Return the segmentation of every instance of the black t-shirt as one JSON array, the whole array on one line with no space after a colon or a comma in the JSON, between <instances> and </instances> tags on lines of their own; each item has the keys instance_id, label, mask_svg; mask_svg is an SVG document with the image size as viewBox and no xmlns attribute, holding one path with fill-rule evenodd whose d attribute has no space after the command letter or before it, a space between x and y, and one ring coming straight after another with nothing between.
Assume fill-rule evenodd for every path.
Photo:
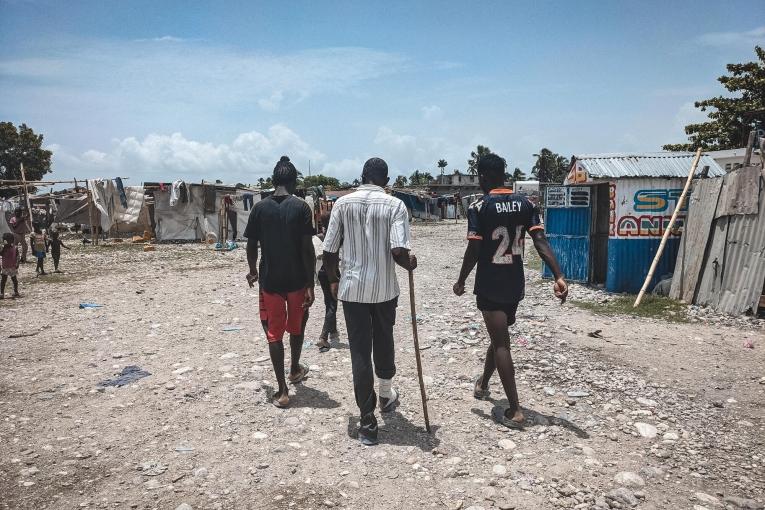
<instances>
[{"instance_id":1,"label":"black t-shirt","mask_svg":"<svg viewBox=\"0 0 765 510\"><path fill-rule=\"evenodd\" d=\"M313 235L311 211L307 203L293 195L272 196L260 201L252 208L244 235L249 240L259 241L261 251L259 269L259 277L261 289L269 293L286 293L296 291L306 287L313 275L307 275L301 252L303 237Z\"/></svg>"},{"instance_id":2,"label":"black t-shirt","mask_svg":"<svg viewBox=\"0 0 765 510\"><path fill-rule=\"evenodd\" d=\"M475 294L498 303L513 303L522 300L525 294L525 284L523 266L523 251L526 232L543 228L538 209L525 197L503 188L493 190L469 207L467 215L468 219L468 239L481 241L474 291Z\"/></svg>"}]
</instances>

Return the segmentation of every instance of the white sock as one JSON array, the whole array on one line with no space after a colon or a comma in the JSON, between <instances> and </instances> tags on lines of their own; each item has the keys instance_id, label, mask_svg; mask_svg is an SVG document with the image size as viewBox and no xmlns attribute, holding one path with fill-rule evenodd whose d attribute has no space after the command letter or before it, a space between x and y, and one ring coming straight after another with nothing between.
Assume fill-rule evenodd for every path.
<instances>
[{"instance_id":1,"label":"white sock","mask_svg":"<svg viewBox=\"0 0 765 510\"><path fill-rule=\"evenodd\" d=\"M392 379L386 379L378 378L379 390L379 396L382 398L390 398L392 395L391 389L392 387Z\"/></svg>"}]
</instances>

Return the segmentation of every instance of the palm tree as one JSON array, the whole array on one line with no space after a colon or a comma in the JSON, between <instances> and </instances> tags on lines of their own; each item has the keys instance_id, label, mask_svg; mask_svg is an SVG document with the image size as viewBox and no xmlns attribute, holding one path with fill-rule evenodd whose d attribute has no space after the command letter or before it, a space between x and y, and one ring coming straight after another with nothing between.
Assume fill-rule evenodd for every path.
<instances>
[{"instance_id":1,"label":"palm tree","mask_svg":"<svg viewBox=\"0 0 765 510\"><path fill-rule=\"evenodd\" d=\"M532 170L532 175L536 177L540 182L551 182L562 183L568 171L569 164L569 160L563 156L553 152L546 148L543 148L540 153L532 155L537 158Z\"/></svg>"},{"instance_id":2,"label":"palm tree","mask_svg":"<svg viewBox=\"0 0 765 510\"><path fill-rule=\"evenodd\" d=\"M526 176L525 174L520 168L516 167L513 173L512 178L514 182L517 181L525 180Z\"/></svg>"},{"instance_id":3,"label":"palm tree","mask_svg":"<svg viewBox=\"0 0 765 510\"><path fill-rule=\"evenodd\" d=\"M491 150L486 146L478 145L475 151L471 152L471 159L468 160L468 173L472 175L477 175L477 166L478 162L482 156L490 154Z\"/></svg>"},{"instance_id":4,"label":"palm tree","mask_svg":"<svg viewBox=\"0 0 765 510\"><path fill-rule=\"evenodd\" d=\"M444 173L444 168L446 168L448 164L446 160L444 159L440 159L437 164L441 171L441 175L445 174Z\"/></svg>"}]
</instances>

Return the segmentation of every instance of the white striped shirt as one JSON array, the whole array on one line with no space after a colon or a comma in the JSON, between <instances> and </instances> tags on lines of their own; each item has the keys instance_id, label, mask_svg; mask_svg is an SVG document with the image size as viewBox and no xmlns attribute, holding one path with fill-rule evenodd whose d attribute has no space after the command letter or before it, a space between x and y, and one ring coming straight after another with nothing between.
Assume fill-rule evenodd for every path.
<instances>
[{"instance_id":1,"label":"white striped shirt","mask_svg":"<svg viewBox=\"0 0 765 510\"><path fill-rule=\"evenodd\" d=\"M397 298L400 292L395 271L395 264L390 250L396 248L410 249L410 235L407 209L401 200L386 194L382 188L376 185L364 184L355 192L339 198L333 207L323 246L324 251L337 254L342 244L341 275L338 292L338 300L362 303L380 303Z\"/></svg>"}]
</instances>

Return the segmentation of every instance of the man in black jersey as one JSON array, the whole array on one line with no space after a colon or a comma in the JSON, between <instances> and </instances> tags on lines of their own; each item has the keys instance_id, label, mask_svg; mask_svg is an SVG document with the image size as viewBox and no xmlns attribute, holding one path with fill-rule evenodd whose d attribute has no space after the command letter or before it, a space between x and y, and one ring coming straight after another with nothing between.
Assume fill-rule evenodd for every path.
<instances>
[{"instance_id":1,"label":"man in black jersey","mask_svg":"<svg viewBox=\"0 0 765 510\"><path fill-rule=\"evenodd\" d=\"M458 296L464 294L466 279L477 264L474 293L477 297L477 308L482 312L492 344L487 351L483 374L476 381L474 396L481 399L487 398L489 380L496 367L510 404L507 410L495 406L492 415L497 422L511 428L522 428L525 417L520 409L510 348L509 326L515 323L516 310L525 293L525 282L523 268L523 250L525 235L529 233L540 256L551 270L555 278L554 295L564 303L568 293L568 289L555 256L545 236L538 210L527 198L504 187L506 161L496 154L488 154L479 159L477 171L485 196L468 208L468 241L459 278L453 289Z\"/></svg>"}]
</instances>

